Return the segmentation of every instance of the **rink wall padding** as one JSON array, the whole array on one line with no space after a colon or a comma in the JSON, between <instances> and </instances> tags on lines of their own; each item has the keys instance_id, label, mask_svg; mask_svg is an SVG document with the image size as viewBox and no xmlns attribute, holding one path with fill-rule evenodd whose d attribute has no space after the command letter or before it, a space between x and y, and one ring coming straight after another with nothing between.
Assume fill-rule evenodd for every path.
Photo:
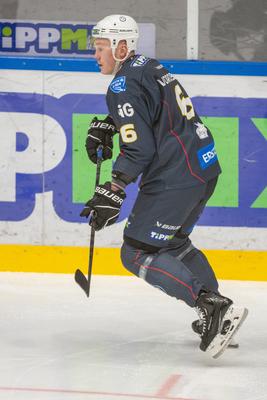
<instances>
[{"instance_id":1,"label":"rink wall padding","mask_svg":"<svg viewBox=\"0 0 267 400\"><path fill-rule=\"evenodd\" d=\"M78 267L87 274L89 249L84 247L46 246L0 245L1 258L0 271L23 272L52 273L62 273L73 274ZM204 250L205 255L207 256L215 272L218 279L241 280L267 281L267 252L263 251L225 250ZM122 265L120 259L120 248L95 248L93 267L93 274L104 275L119 275L124 276L131 275Z\"/></svg>"},{"instance_id":2,"label":"rink wall padding","mask_svg":"<svg viewBox=\"0 0 267 400\"><path fill-rule=\"evenodd\" d=\"M87 270L90 229L86 219L79 217L84 204L94 193L96 166L88 160L84 144L89 123L95 115L103 117L108 113L105 96L112 77L100 75L95 60L49 57L0 57L0 256L0 271L73 273L77 267ZM215 62L162 60L163 64L174 74L188 93L196 110L213 134L219 159L222 169L215 191L191 235L192 241L197 248L204 249L218 277L224 279L267 280L267 115L267 63L231 62ZM138 181L127 186L125 199L117 223L96 233L93 273L98 274L124 275L129 273L121 265L119 253L125 225L138 193ZM101 184L111 179L112 166L119 152L118 135L114 135L114 158L102 163L100 179ZM155 218L155 228L162 223Z\"/></svg>"}]
</instances>

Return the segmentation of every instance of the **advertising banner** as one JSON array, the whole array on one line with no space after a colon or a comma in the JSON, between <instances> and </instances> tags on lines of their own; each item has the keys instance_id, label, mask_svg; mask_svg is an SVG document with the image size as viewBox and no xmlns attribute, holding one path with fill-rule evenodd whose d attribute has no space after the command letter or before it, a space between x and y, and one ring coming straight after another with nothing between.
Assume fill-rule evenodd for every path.
<instances>
[{"instance_id":1,"label":"advertising banner","mask_svg":"<svg viewBox=\"0 0 267 400\"><path fill-rule=\"evenodd\" d=\"M104 117L107 113L105 95L110 79L97 73L24 71L2 71L0 93L0 243L12 245L71 246L88 246L88 224L79 215L84 204L93 193L95 181L95 165L88 160L84 145L89 123L94 116ZM206 248L220 250L253 250L266 251L267 215L267 100L261 91L262 77L254 78L254 85L248 87L241 78L179 76L178 78L186 88L198 113L214 135L218 156L223 170L217 188L192 235L195 245ZM138 183L127 186L127 198L123 205L119 220L116 224L97 233L96 248L117 248L121 245L124 227L138 191ZM102 183L111 178L112 165L118 153L118 137L115 136L113 160L104 161L101 176ZM233 90L240 93L238 97Z\"/></svg>"},{"instance_id":2,"label":"advertising banner","mask_svg":"<svg viewBox=\"0 0 267 400\"><path fill-rule=\"evenodd\" d=\"M76 57L92 57L94 52L88 45L92 29L96 22L79 22L35 21L2 20L0 22L0 55L33 56L37 56ZM150 57L155 57L155 25L151 23L139 23L140 39L138 45L138 52L143 53Z\"/></svg>"}]
</instances>

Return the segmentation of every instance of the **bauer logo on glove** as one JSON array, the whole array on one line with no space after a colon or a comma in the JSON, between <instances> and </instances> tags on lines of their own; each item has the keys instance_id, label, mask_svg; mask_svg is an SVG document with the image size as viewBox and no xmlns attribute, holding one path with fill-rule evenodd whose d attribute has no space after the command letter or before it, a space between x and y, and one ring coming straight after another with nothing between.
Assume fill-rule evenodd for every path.
<instances>
[{"instance_id":1,"label":"bauer logo on glove","mask_svg":"<svg viewBox=\"0 0 267 400\"><path fill-rule=\"evenodd\" d=\"M97 230L103 229L104 227L109 226L115 223L118 218L120 211L121 206L126 196L125 192L123 190L113 191L111 188L111 182L106 182L105 184L96 186L94 197L88 201L85 206L80 215L80 216L88 218L94 211L95 213L94 218L89 220L89 224L94 226L93 227Z\"/></svg>"},{"instance_id":2,"label":"bauer logo on glove","mask_svg":"<svg viewBox=\"0 0 267 400\"><path fill-rule=\"evenodd\" d=\"M116 133L116 130L115 125L107 123L102 121L98 121L95 116L95 118L92 121L89 127L89 130L93 129L97 129L98 128L102 130L110 131L110 133L112 136L115 130Z\"/></svg>"},{"instance_id":3,"label":"bauer logo on glove","mask_svg":"<svg viewBox=\"0 0 267 400\"><path fill-rule=\"evenodd\" d=\"M89 158L93 163L97 163L97 150L100 144L103 148L102 156L103 160L110 159L112 158L113 140L113 136L116 132L116 128L112 118L108 115L103 121L99 120L95 116L89 127L88 133L85 146Z\"/></svg>"},{"instance_id":4,"label":"bauer logo on glove","mask_svg":"<svg viewBox=\"0 0 267 400\"><path fill-rule=\"evenodd\" d=\"M108 198L113 200L114 202L119 204L122 205L124 199L123 199L113 192L114 191L107 190L103 187L99 186L97 186L95 190L95 192L100 194L101 195L108 197Z\"/></svg>"}]
</instances>

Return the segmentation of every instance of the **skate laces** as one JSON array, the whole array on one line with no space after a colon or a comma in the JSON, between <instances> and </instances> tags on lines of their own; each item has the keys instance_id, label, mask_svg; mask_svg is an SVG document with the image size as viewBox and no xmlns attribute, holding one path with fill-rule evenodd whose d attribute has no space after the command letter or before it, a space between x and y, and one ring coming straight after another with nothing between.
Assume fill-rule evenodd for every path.
<instances>
[{"instance_id":1,"label":"skate laces","mask_svg":"<svg viewBox=\"0 0 267 400\"><path fill-rule=\"evenodd\" d=\"M199 318L199 322L198 322L202 329L201 330L200 335L203 336L206 331L207 325L207 320L205 310L204 308L197 306L196 305L195 309L197 313Z\"/></svg>"}]
</instances>

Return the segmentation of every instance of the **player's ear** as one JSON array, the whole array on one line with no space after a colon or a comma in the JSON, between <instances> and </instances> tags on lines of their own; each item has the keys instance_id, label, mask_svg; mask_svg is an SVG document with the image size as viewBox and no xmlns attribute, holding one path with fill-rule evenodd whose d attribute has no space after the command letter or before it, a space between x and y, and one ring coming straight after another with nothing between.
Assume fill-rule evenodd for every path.
<instances>
[{"instance_id":1,"label":"player's ear","mask_svg":"<svg viewBox=\"0 0 267 400\"><path fill-rule=\"evenodd\" d=\"M118 45L118 49L117 47L119 54L120 58L124 58L128 52L128 49L126 40L121 40Z\"/></svg>"}]
</instances>

